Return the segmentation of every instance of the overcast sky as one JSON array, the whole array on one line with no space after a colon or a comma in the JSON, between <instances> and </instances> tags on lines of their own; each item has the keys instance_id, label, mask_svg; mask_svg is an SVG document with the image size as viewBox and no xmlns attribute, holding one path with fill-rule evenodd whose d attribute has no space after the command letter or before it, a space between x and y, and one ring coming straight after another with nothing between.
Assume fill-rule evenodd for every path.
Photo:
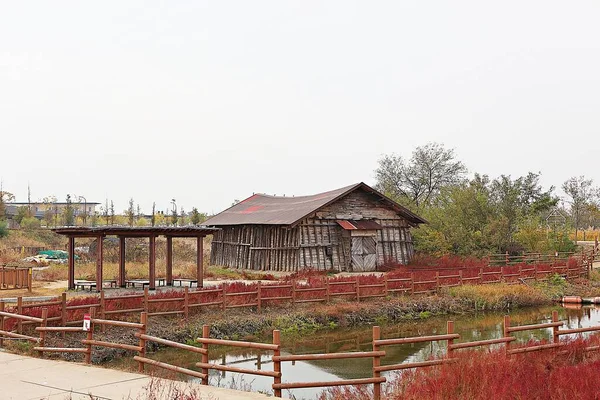
<instances>
[{"instance_id":1,"label":"overcast sky","mask_svg":"<svg viewBox=\"0 0 600 400\"><path fill-rule=\"evenodd\" d=\"M596 1L468 1L238 1L104 1L0 1L0 174L5 189L16 194L19 201L26 201L28 182L35 200L53 194L63 201L66 193L83 195L90 201L114 200L118 211L125 209L130 196L148 213L154 200L160 210L167 208L172 197L188 211L194 206L207 213L217 212L255 192L292 195L312 194L359 182L374 183L374 170L381 155L392 152L409 157L414 147L434 140L452 148L472 172L518 176L541 170L544 184L558 186L570 176L584 174L600 183L599 141L600 109L600 3Z\"/></svg>"}]
</instances>

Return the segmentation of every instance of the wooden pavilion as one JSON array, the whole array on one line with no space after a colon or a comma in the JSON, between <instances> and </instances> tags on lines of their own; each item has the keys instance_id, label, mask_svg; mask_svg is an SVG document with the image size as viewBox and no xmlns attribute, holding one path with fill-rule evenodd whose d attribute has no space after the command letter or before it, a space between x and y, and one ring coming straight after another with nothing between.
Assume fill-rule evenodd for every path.
<instances>
[{"instance_id":1,"label":"wooden pavilion","mask_svg":"<svg viewBox=\"0 0 600 400\"><path fill-rule=\"evenodd\" d=\"M203 240L207 235L212 234L219 229L193 226L179 227L135 227L113 226L102 226L98 227L60 227L52 229L55 233L68 237L68 290L75 290L75 238L97 238L96 265L96 290L101 292L103 280L103 239L107 236L116 236L119 240L119 267L118 286L126 287L125 250L125 242L127 238L149 238L149 273L148 286L150 290L155 290L156 278L155 268L156 264L156 238L161 235L166 237L167 249L166 272L166 284L170 287L173 283L173 238L197 238L197 255L196 259L197 271L197 281L198 287L203 287Z\"/></svg>"}]
</instances>

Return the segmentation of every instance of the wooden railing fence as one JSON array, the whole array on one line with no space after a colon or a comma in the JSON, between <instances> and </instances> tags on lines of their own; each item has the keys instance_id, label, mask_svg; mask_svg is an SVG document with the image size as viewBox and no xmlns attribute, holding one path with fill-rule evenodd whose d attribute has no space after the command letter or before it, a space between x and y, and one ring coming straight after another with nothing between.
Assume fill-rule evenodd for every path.
<instances>
[{"instance_id":1,"label":"wooden railing fence","mask_svg":"<svg viewBox=\"0 0 600 400\"><path fill-rule=\"evenodd\" d=\"M0 266L0 289L27 289L30 293L32 289L32 267L20 267Z\"/></svg>"},{"instance_id":2,"label":"wooden railing fence","mask_svg":"<svg viewBox=\"0 0 600 400\"><path fill-rule=\"evenodd\" d=\"M4 345L4 340L24 340L36 343L35 349L42 358L45 353L83 353L86 363L91 363L93 348L104 347L120 349L135 353L133 360L137 361L139 371L143 373L145 364L201 379L203 384L209 384L209 370L266 376L273 378L272 388L276 397L280 397L283 389L342 386L347 385L373 385L374 399L381 399L381 385L386 382L386 378L381 376L381 372L396 371L411 368L429 367L457 361L456 350L505 344L505 356L515 356L519 354L552 349L557 350L567 343L560 340L561 336L593 332L600 332L600 326L560 330L564 323L558 320L558 313L554 311L550 322L518 326L512 325L509 316L505 316L503 323L503 337L498 338L460 343L460 335L454 332L454 322L447 321L447 333L425 336L382 338L379 326L374 326L372 334L372 351L365 351L310 354L281 354L280 331L273 331L272 343L263 343L217 339L210 337L210 326L204 324L201 337L196 339L201 347L176 342L147 334L147 312L140 313L140 322L115 321L96 318L96 307L88 309L91 316L91 329L86 332L81 327L47 326L49 320L47 307L42 309L42 317L38 318L4 311L3 303L0 303L0 346ZM282 382L283 376L280 363L287 362L345 359L350 360L361 358L372 358L372 376L367 378L311 382ZM223 364L216 364L209 361L209 345L228 346L272 352L273 370L262 370L259 363L257 369L245 369ZM396 364L386 364L384 347L438 342L445 343L446 353L429 360ZM147 355L147 346L150 342L169 347L191 352L197 354L201 360L195 364L199 371L151 359ZM130 339L138 341L137 345L99 340L94 338L94 333L104 326L115 326L132 329ZM527 332L542 329L552 329L552 335L548 343L526 343L518 348L511 345L516 339L514 332ZM85 338L80 339L81 347L46 347L46 336L48 332L64 334L85 334ZM6 319L13 319L38 325L34 330L39 336L34 336L5 329ZM585 348L586 352L600 350L600 345L592 345Z\"/></svg>"}]
</instances>

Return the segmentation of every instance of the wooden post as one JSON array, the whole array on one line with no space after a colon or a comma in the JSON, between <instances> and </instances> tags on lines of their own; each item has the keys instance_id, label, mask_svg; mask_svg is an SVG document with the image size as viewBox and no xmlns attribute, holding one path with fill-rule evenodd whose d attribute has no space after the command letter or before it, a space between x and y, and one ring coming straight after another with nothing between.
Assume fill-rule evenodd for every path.
<instances>
[{"instance_id":1,"label":"wooden post","mask_svg":"<svg viewBox=\"0 0 600 400\"><path fill-rule=\"evenodd\" d=\"M61 296L61 324L64 328L65 327L67 326L67 311L66 296L66 292L63 292ZM67 332L62 332L62 336L64 340L65 337Z\"/></svg>"},{"instance_id":2,"label":"wooden post","mask_svg":"<svg viewBox=\"0 0 600 400\"><path fill-rule=\"evenodd\" d=\"M103 236L97 236L97 248L96 271L96 291L98 292L102 291L103 273Z\"/></svg>"},{"instance_id":3,"label":"wooden post","mask_svg":"<svg viewBox=\"0 0 600 400\"><path fill-rule=\"evenodd\" d=\"M17 314L22 315L23 315L23 305L22 296L18 296L20 297L17 297ZM21 334L23 333L22 328L22 321L20 318L17 323L17 331L20 335Z\"/></svg>"},{"instance_id":4,"label":"wooden post","mask_svg":"<svg viewBox=\"0 0 600 400\"><path fill-rule=\"evenodd\" d=\"M507 250L505 253L505 265L508 265L509 261L509 254Z\"/></svg>"},{"instance_id":5,"label":"wooden post","mask_svg":"<svg viewBox=\"0 0 600 400\"><path fill-rule=\"evenodd\" d=\"M45 306L43 309L42 307L42 313L41 317L43 321L42 322L40 326L43 327L47 327L48 310ZM44 330L40 331L40 337L38 346L43 348L45 345L45 339L46 333ZM40 357L43 357L43 350L40 350L38 353Z\"/></svg>"},{"instance_id":6,"label":"wooden post","mask_svg":"<svg viewBox=\"0 0 600 400\"><path fill-rule=\"evenodd\" d=\"M139 332L141 335L145 335L147 330L147 312L142 312L140 316L140 324L142 324L142 328L139 328ZM146 351L146 340L140 337L138 346L140 347L139 356L141 357L145 357ZM144 362L138 362L138 372L144 372Z\"/></svg>"},{"instance_id":7,"label":"wooden post","mask_svg":"<svg viewBox=\"0 0 600 400\"><path fill-rule=\"evenodd\" d=\"M74 290L75 288L75 250L74 252L75 246L75 239L73 236L69 236L68 239L68 290Z\"/></svg>"},{"instance_id":8,"label":"wooden post","mask_svg":"<svg viewBox=\"0 0 600 400\"><path fill-rule=\"evenodd\" d=\"M5 331L4 316L0 315L0 330ZM0 301L0 312L4 312L5 310L5 303ZM0 347L3 347L4 343L3 337L4 336L0 335Z\"/></svg>"},{"instance_id":9,"label":"wooden post","mask_svg":"<svg viewBox=\"0 0 600 400\"><path fill-rule=\"evenodd\" d=\"M99 309L100 317L101 319L105 319L105 294L103 290L100 293L100 305ZM101 332L104 333L106 329L105 325L101 325Z\"/></svg>"},{"instance_id":10,"label":"wooden post","mask_svg":"<svg viewBox=\"0 0 600 400\"><path fill-rule=\"evenodd\" d=\"M479 277L480 284L483 283L483 269L481 266L479 269L479 274L478 279Z\"/></svg>"},{"instance_id":11,"label":"wooden post","mask_svg":"<svg viewBox=\"0 0 600 400\"><path fill-rule=\"evenodd\" d=\"M92 346L91 342L93 339L93 334L94 326L93 322L91 322L90 324L90 328L87 332L86 338L88 342L86 346L85 361L88 364L92 363L91 362L91 358ZM94 307L90 307L89 314L90 312L90 317L92 321L95 318L95 309Z\"/></svg>"},{"instance_id":12,"label":"wooden post","mask_svg":"<svg viewBox=\"0 0 600 400\"><path fill-rule=\"evenodd\" d=\"M452 349L451 347L454 343L454 339L448 339L447 342L447 358L450 359L452 358ZM452 321L447 321L447 334L454 334L454 322Z\"/></svg>"},{"instance_id":13,"label":"wooden post","mask_svg":"<svg viewBox=\"0 0 600 400\"><path fill-rule=\"evenodd\" d=\"M223 283L222 286L222 308L224 312L226 308L226 283Z\"/></svg>"},{"instance_id":14,"label":"wooden post","mask_svg":"<svg viewBox=\"0 0 600 400\"><path fill-rule=\"evenodd\" d=\"M436 271L436 292L439 292L440 288L440 280L439 271Z\"/></svg>"},{"instance_id":15,"label":"wooden post","mask_svg":"<svg viewBox=\"0 0 600 400\"><path fill-rule=\"evenodd\" d=\"M329 303L330 301L330 292L329 277L326 277L325 279L326 297L326 302Z\"/></svg>"},{"instance_id":16,"label":"wooden post","mask_svg":"<svg viewBox=\"0 0 600 400\"><path fill-rule=\"evenodd\" d=\"M274 357L280 357L280 330L273 330L273 344L278 346L274 353ZM273 364L275 373L281 373L281 361L274 361ZM282 397L281 389L274 389L274 396L278 398ZM281 375L274 377L274 384L281 384Z\"/></svg>"},{"instance_id":17,"label":"wooden post","mask_svg":"<svg viewBox=\"0 0 600 400\"><path fill-rule=\"evenodd\" d=\"M388 278L387 274L384 274L384 292L387 297L389 294L389 289Z\"/></svg>"},{"instance_id":18,"label":"wooden post","mask_svg":"<svg viewBox=\"0 0 600 400\"><path fill-rule=\"evenodd\" d=\"M173 286L173 272L172 274L173 268L173 237L167 235L166 240L166 286Z\"/></svg>"},{"instance_id":19,"label":"wooden post","mask_svg":"<svg viewBox=\"0 0 600 400\"><path fill-rule=\"evenodd\" d=\"M558 344L560 342L559 327L557 326L555 326L551 329L553 329L553 342L554 344ZM558 313L555 309L552 313L552 322L559 322L558 315Z\"/></svg>"},{"instance_id":20,"label":"wooden post","mask_svg":"<svg viewBox=\"0 0 600 400\"><path fill-rule=\"evenodd\" d=\"M356 292L356 301L359 302L360 302L360 289L358 276L357 275L355 284Z\"/></svg>"},{"instance_id":21,"label":"wooden post","mask_svg":"<svg viewBox=\"0 0 600 400\"><path fill-rule=\"evenodd\" d=\"M186 319L189 317L189 287L186 286L184 289L184 315Z\"/></svg>"},{"instance_id":22,"label":"wooden post","mask_svg":"<svg viewBox=\"0 0 600 400\"><path fill-rule=\"evenodd\" d=\"M463 270L461 270L463 269L459 270L459 285L462 286L463 284Z\"/></svg>"},{"instance_id":23,"label":"wooden post","mask_svg":"<svg viewBox=\"0 0 600 400\"><path fill-rule=\"evenodd\" d=\"M261 281L259 280L257 284L257 307L259 314L261 311L262 306L261 301Z\"/></svg>"},{"instance_id":24,"label":"wooden post","mask_svg":"<svg viewBox=\"0 0 600 400\"><path fill-rule=\"evenodd\" d=\"M201 359L203 364L207 364L209 362L209 358L208 353L209 347L208 343L202 343L202 348L206 350L206 353L201 355ZM209 338L210 336L210 326L208 325L203 325L202 333L202 337L205 338ZM202 372L206 377L202 379L202 384L204 385L208 385L208 376L209 370L206 368L202 368Z\"/></svg>"},{"instance_id":25,"label":"wooden post","mask_svg":"<svg viewBox=\"0 0 600 400\"><path fill-rule=\"evenodd\" d=\"M501 272L499 281L504 282L506 282L505 275L505 268L503 267L501 267Z\"/></svg>"},{"instance_id":26,"label":"wooden post","mask_svg":"<svg viewBox=\"0 0 600 400\"><path fill-rule=\"evenodd\" d=\"M145 287L144 289L144 293L143 304L144 310L147 314L149 311L149 304L148 299L149 295L149 291L148 287Z\"/></svg>"},{"instance_id":27,"label":"wooden post","mask_svg":"<svg viewBox=\"0 0 600 400\"><path fill-rule=\"evenodd\" d=\"M376 352L380 350L380 346L375 342L381 339L380 326L373 326L372 335L373 344L372 347L373 352ZM375 370L381 365L381 360L380 356L373 356L373 378L378 378L382 375L380 372ZM374 385L374 400L380 400L381 396L381 383L377 382Z\"/></svg>"},{"instance_id":28,"label":"wooden post","mask_svg":"<svg viewBox=\"0 0 600 400\"><path fill-rule=\"evenodd\" d=\"M203 287L203 276L204 278L203 269L203 236L198 236L197 239L197 283L198 287Z\"/></svg>"},{"instance_id":29,"label":"wooden post","mask_svg":"<svg viewBox=\"0 0 600 400\"><path fill-rule=\"evenodd\" d=\"M414 294L415 290L415 276L414 272L411 272L411 294Z\"/></svg>"},{"instance_id":30,"label":"wooden post","mask_svg":"<svg viewBox=\"0 0 600 400\"><path fill-rule=\"evenodd\" d=\"M126 270L125 266L126 262L126 238L120 235L119 240L119 287L123 288L126 287Z\"/></svg>"},{"instance_id":31,"label":"wooden post","mask_svg":"<svg viewBox=\"0 0 600 400\"><path fill-rule=\"evenodd\" d=\"M149 238L149 290L155 290L156 280L155 268L156 264L156 238L154 235L150 235Z\"/></svg>"},{"instance_id":32,"label":"wooden post","mask_svg":"<svg viewBox=\"0 0 600 400\"><path fill-rule=\"evenodd\" d=\"M510 316L505 314L504 318L503 329L503 334L505 338L511 337L510 336L509 330L510 326ZM506 342L505 347L506 355L508 355L508 351L510 350L510 342Z\"/></svg>"},{"instance_id":33,"label":"wooden post","mask_svg":"<svg viewBox=\"0 0 600 400\"><path fill-rule=\"evenodd\" d=\"M27 280L28 292L31 293L32 291L32 269L31 267L27 269Z\"/></svg>"},{"instance_id":34,"label":"wooden post","mask_svg":"<svg viewBox=\"0 0 600 400\"><path fill-rule=\"evenodd\" d=\"M292 304L295 305L296 301L296 283L295 279L292 279L291 282L291 290Z\"/></svg>"}]
</instances>

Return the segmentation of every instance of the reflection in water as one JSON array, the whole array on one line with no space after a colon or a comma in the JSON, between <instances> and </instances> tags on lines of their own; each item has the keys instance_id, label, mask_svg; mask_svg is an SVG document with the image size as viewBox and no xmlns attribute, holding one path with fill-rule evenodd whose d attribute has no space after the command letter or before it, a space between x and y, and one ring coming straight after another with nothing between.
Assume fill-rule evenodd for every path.
<instances>
[{"instance_id":1,"label":"reflection in water","mask_svg":"<svg viewBox=\"0 0 600 400\"><path fill-rule=\"evenodd\" d=\"M282 367L283 382L322 381L371 377L372 358L363 359L283 362ZM336 352L368 351L372 349L372 334L371 327L363 328L341 329L323 334L316 334L307 339L300 339L283 343L282 355ZM570 305L564 308L555 307L517 311L511 313L511 325L520 325L550 322L553 310L558 310L560 320L566 323L563 329L595 326L600 325L600 306ZM474 316L454 316L455 332L461 336L455 343L498 338L503 336L503 314L495 313ZM252 350L244 350L211 346L210 350L211 362L230 365L240 368L273 370L270 354ZM445 342L409 344L385 347L386 357L381 360L383 365L422 361L445 353ZM446 321L448 317L382 326L382 338L388 338L433 335L446 333ZM271 393L272 378L214 371L210 371L210 384L215 385ZM167 349L151 355L151 358L198 370L193 364L198 361L196 354L174 349ZM514 332L518 344L532 340L551 339L553 331L549 328L532 331ZM319 388L297 389L284 393L284 397L300 399L313 399L323 390Z\"/></svg>"}]
</instances>

